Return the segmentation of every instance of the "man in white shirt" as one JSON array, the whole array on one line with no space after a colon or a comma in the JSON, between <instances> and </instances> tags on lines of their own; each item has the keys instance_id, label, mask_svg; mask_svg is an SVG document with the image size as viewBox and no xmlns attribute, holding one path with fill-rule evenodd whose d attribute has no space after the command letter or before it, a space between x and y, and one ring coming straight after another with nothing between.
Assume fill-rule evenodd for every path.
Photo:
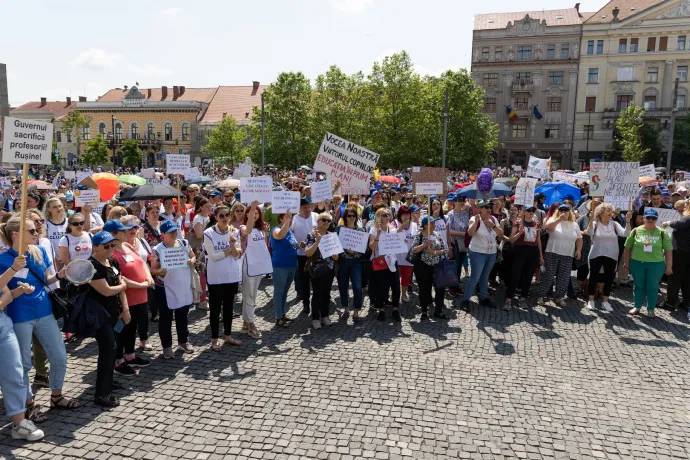
<instances>
[{"instance_id":1,"label":"man in white shirt","mask_svg":"<svg viewBox=\"0 0 690 460\"><path fill-rule=\"evenodd\" d=\"M307 235L317 226L318 214L312 212L312 199L305 197L300 200L300 210L298 215L294 216L291 226L292 231L299 246L297 253L298 255L298 267L295 278L295 289L303 304L303 312L306 316L310 314L310 279L309 274L305 271L305 266L308 258L305 250Z\"/></svg>"}]
</instances>

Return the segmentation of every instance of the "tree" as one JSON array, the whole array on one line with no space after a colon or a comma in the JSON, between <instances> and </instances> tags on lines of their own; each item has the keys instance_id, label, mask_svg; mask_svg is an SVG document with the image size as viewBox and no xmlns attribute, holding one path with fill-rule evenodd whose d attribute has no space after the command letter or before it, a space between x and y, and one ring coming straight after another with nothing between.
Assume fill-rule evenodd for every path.
<instances>
[{"instance_id":1,"label":"tree","mask_svg":"<svg viewBox=\"0 0 690 460\"><path fill-rule=\"evenodd\" d=\"M135 139L126 139L122 144L120 149L123 155L123 164L132 168L136 167L140 165L142 161L142 152L139 146L139 142Z\"/></svg>"},{"instance_id":2,"label":"tree","mask_svg":"<svg viewBox=\"0 0 690 460\"><path fill-rule=\"evenodd\" d=\"M620 112L620 115L616 122L616 129L618 138L617 142L621 151L624 161L631 162L635 162L642 161L650 150L643 145L642 132L644 123L643 119L644 109L631 103L627 108Z\"/></svg>"},{"instance_id":3,"label":"tree","mask_svg":"<svg viewBox=\"0 0 690 460\"><path fill-rule=\"evenodd\" d=\"M76 140L77 148L77 159L80 155L80 143L83 129L90 127L91 118L86 118L77 110L71 110L62 120L62 131L71 133Z\"/></svg>"},{"instance_id":4,"label":"tree","mask_svg":"<svg viewBox=\"0 0 690 460\"><path fill-rule=\"evenodd\" d=\"M675 168L688 170L690 167L690 114L684 119L680 119L676 120L674 132L673 151L673 156L672 160Z\"/></svg>"},{"instance_id":5,"label":"tree","mask_svg":"<svg viewBox=\"0 0 690 460\"><path fill-rule=\"evenodd\" d=\"M659 136L660 130L654 126L644 123L640 130L640 134L643 148L648 150L647 154L641 159L641 164L658 164L661 156L661 144L659 140Z\"/></svg>"},{"instance_id":6,"label":"tree","mask_svg":"<svg viewBox=\"0 0 690 460\"><path fill-rule=\"evenodd\" d=\"M97 138L87 141L85 149L81 156L81 159L83 164L92 168L101 164L107 163L109 159L108 156L108 145L105 139L99 134Z\"/></svg>"},{"instance_id":7,"label":"tree","mask_svg":"<svg viewBox=\"0 0 690 460\"><path fill-rule=\"evenodd\" d=\"M208 143L202 147L202 152L210 154L215 160L230 157L231 168L235 162L241 162L246 154L246 144L247 132L244 127L240 127L232 116L227 116L212 130L211 134L207 137Z\"/></svg>"}]
</instances>

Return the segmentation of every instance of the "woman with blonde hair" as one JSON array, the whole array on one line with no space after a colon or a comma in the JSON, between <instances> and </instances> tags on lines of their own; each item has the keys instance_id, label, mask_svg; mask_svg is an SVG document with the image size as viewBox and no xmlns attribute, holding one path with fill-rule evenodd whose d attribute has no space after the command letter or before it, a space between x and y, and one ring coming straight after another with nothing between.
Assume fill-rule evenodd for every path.
<instances>
[{"instance_id":1,"label":"woman with blonde hair","mask_svg":"<svg viewBox=\"0 0 690 460\"><path fill-rule=\"evenodd\" d=\"M338 259L337 253L326 259L323 258L318 247L322 237L330 234L329 229L333 219L329 212L323 212L318 215L317 225L315 229L307 235L305 252L308 258L308 264L313 287L312 302L312 328L319 329L322 324L327 327L332 323L329 318L330 296L331 290L334 278L335 267L335 263ZM317 266L323 266L324 262L326 268L318 272L310 269Z\"/></svg>"},{"instance_id":2,"label":"woman with blonde hair","mask_svg":"<svg viewBox=\"0 0 690 460\"><path fill-rule=\"evenodd\" d=\"M80 213L76 213L69 217L66 233L59 242L60 258L62 264L66 266L70 261L80 259L87 260L91 257L92 249L92 244L91 235L88 231L84 230L85 220L85 216Z\"/></svg>"},{"instance_id":3,"label":"woman with blonde hair","mask_svg":"<svg viewBox=\"0 0 690 460\"><path fill-rule=\"evenodd\" d=\"M545 296L555 282L554 300L556 304L562 307L568 306L565 299L572 269L573 257L577 260L581 259L582 235L575 221L575 216L568 204L561 204L553 215L546 221L546 229L549 233L549 238L544 254L545 273L540 278L537 303L543 305Z\"/></svg>"},{"instance_id":4,"label":"woman with blonde hair","mask_svg":"<svg viewBox=\"0 0 690 460\"><path fill-rule=\"evenodd\" d=\"M65 207L59 197L52 197L47 200L44 207L45 223L46 236L52 245L53 251L59 263L61 262L60 255L59 242L67 232L68 224Z\"/></svg>"},{"instance_id":5,"label":"woman with blonde hair","mask_svg":"<svg viewBox=\"0 0 690 460\"><path fill-rule=\"evenodd\" d=\"M127 215L128 215L126 208L122 206L113 206L110 210L105 221L118 220Z\"/></svg>"}]
</instances>

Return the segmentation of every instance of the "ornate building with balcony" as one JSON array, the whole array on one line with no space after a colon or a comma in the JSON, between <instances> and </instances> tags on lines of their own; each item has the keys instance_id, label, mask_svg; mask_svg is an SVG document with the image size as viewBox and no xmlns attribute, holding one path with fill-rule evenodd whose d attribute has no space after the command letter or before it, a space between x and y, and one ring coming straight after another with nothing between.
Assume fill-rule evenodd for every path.
<instances>
[{"instance_id":1,"label":"ornate building with balcony","mask_svg":"<svg viewBox=\"0 0 690 460\"><path fill-rule=\"evenodd\" d=\"M485 111L499 126L499 146L496 153L496 164L503 167L518 166L525 167L530 155L543 158L551 157L555 169L571 167L571 159L581 31L583 17L577 8L528 12L481 14L474 16L472 71L473 80L485 90ZM516 114L512 121L509 115L512 109Z\"/></svg>"},{"instance_id":2,"label":"ornate building with balcony","mask_svg":"<svg viewBox=\"0 0 690 460\"><path fill-rule=\"evenodd\" d=\"M670 122L673 109L678 119L688 114L688 66L690 62L690 0L616 0L610 2L583 23L575 134L574 162L581 167L592 161L604 160L612 149L615 124L620 112L632 103L645 108L645 121L659 129L662 155L657 161L658 165L665 166L665 158L670 132ZM674 99L675 79L679 79L678 92Z\"/></svg>"}]
</instances>

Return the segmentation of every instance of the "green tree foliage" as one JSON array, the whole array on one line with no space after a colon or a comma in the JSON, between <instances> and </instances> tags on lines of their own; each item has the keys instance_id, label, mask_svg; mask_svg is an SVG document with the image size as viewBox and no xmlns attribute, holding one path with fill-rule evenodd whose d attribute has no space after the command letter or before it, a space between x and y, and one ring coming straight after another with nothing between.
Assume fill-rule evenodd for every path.
<instances>
[{"instance_id":1,"label":"green tree foliage","mask_svg":"<svg viewBox=\"0 0 690 460\"><path fill-rule=\"evenodd\" d=\"M684 119L677 119L674 130L673 153L673 161L674 167L687 170L690 168L690 114Z\"/></svg>"},{"instance_id":2,"label":"green tree foliage","mask_svg":"<svg viewBox=\"0 0 690 460\"><path fill-rule=\"evenodd\" d=\"M80 143L82 136L82 132L83 128L90 127L91 118L86 118L77 110L71 110L62 120L62 131L71 133L74 139L76 139L77 149L77 158L80 154Z\"/></svg>"},{"instance_id":3,"label":"green tree foliage","mask_svg":"<svg viewBox=\"0 0 690 460\"><path fill-rule=\"evenodd\" d=\"M208 138L208 143L202 147L202 152L209 154L215 159L230 158L230 163L233 167L236 161L239 163L243 160L246 153L246 144L247 132L244 127L240 127L232 116L228 116L223 119L212 131Z\"/></svg>"},{"instance_id":4,"label":"green tree foliage","mask_svg":"<svg viewBox=\"0 0 690 460\"><path fill-rule=\"evenodd\" d=\"M135 139L126 139L122 144L120 149L122 153L123 157L123 163L125 166L134 167L141 165L143 155L141 150L139 146L139 142Z\"/></svg>"},{"instance_id":5,"label":"green tree foliage","mask_svg":"<svg viewBox=\"0 0 690 460\"><path fill-rule=\"evenodd\" d=\"M650 151L650 148L644 146L642 133L644 124L643 117L644 111L642 107L632 104L619 113L620 115L616 122L617 139L615 140L616 148L622 152L622 156L625 161L631 162L642 161Z\"/></svg>"},{"instance_id":6,"label":"green tree foliage","mask_svg":"<svg viewBox=\"0 0 690 460\"><path fill-rule=\"evenodd\" d=\"M109 161L108 152L108 145L105 139L99 134L97 138L87 141L85 150L81 155L82 164L92 168Z\"/></svg>"},{"instance_id":7,"label":"green tree foliage","mask_svg":"<svg viewBox=\"0 0 690 460\"><path fill-rule=\"evenodd\" d=\"M660 160L661 154L661 144L659 140L660 129L648 124L643 124L640 130L640 135L643 148L649 150L640 162L642 164L656 163Z\"/></svg>"}]
</instances>

